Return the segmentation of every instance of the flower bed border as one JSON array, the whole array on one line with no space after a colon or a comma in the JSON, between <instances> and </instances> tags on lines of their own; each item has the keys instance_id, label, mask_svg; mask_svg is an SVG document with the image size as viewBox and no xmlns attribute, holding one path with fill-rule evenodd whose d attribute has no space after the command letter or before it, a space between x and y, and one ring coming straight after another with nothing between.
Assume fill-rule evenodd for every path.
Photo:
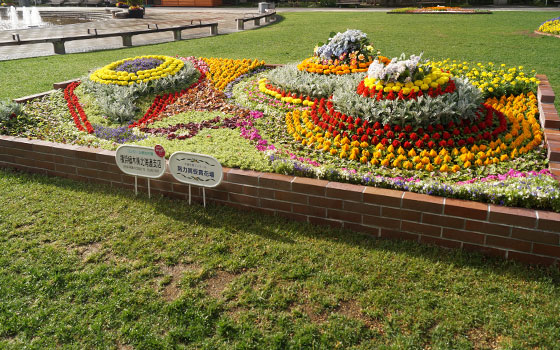
<instances>
[{"instance_id":1,"label":"flower bed border","mask_svg":"<svg viewBox=\"0 0 560 350\"><path fill-rule=\"evenodd\" d=\"M560 35L559 35L548 33L541 32L537 30L535 30L534 33L540 35L546 36L550 36L558 38L560 38Z\"/></svg>"},{"instance_id":2,"label":"flower bed border","mask_svg":"<svg viewBox=\"0 0 560 350\"><path fill-rule=\"evenodd\" d=\"M505 207L477 202L438 197L415 193L262 172L224 168L224 180L218 187L206 190L206 200L213 203L309 223L347 229L367 234L375 238L408 240L450 248L457 248L526 263L560 266L560 213L528 209ZM114 151L5 136L0 136L0 167L17 169L21 171L68 178L77 181L97 183L130 190L134 190L134 177L121 172L116 164ZM546 77L541 75L538 96L545 139L548 144L551 171L560 177L560 119L554 107L554 94ZM184 200L188 197L189 186L176 181L167 171L163 177L150 182L151 192ZM193 201L202 202L202 192L193 186ZM139 191L147 192L147 179L138 179Z\"/></svg>"}]
</instances>

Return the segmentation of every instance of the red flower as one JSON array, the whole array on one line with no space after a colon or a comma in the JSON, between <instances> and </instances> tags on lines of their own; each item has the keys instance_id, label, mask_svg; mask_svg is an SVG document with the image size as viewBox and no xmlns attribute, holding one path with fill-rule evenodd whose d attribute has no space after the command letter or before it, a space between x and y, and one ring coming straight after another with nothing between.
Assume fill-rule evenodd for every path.
<instances>
[{"instance_id":1,"label":"red flower","mask_svg":"<svg viewBox=\"0 0 560 350\"><path fill-rule=\"evenodd\" d=\"M402 132L401 132L398 137L400 139L405 139L406 137L406 133Z\"/></svg>"},{"instance_id":2,"label":"red flower","mask_svg":"<svg viewBox=\"0 0 560 350\"><path fill-rule=\"evenodd\" d=\"M390 131L391 129L392 128L388 125L384 125L383 129L386 131Z\"/></svg>"},{"instance_id":3,"label":"red flower","mask_svg":"<svg viewBox=\"0 0 560 350\"><path fill-rule=\"evenodd\" d=\"M434 148L436 146L435 142L431 141L428 142L428 147L430 148Z\"/></svg>"},{"instance_id":4,"label":"red flower","mask_svg":"<svg viewBox=\"0 0 560 350\"><path fill-rule=\"evenodd\" d=\"M414 133L412 133L409 135L410 139L414 141L418 139L418 135L417 134L413 132Z\"/></svg>"},{"instance_id":5,"label":"red flower","mask_svg":"<svg viewBox=\"0 0 560 350\"><path fill-rule=\"evenodd\" d=\"M474 144L475 142L475 140L472 136L468 138L467 141L468 144Z\"/></svg>"},{"instance_id":6,"label":"red flower","mask_svg":"<svg viewBox=\"0 0 560 350\"><path fill-rule=\"evenodd\" d=\"M394 127L394 131L396 132L400 132L402 129L399 125L395 125Z\"/></svg>"},{"instance_id":7,"label":"red flower","mask_svg":"<svg viewBox=\"0 0 560 350\"><path fill-rule=\"evenodd\" d=\"M458 146L461 147L465 145L466 143L464 139L462 139L458 141Z\"/></svg>"},{"instance_id":8,"label":"red flower","mask_svg":"<svg viewBox=\"0 0 560 350\"><path fill-rule=\"evenodd\" d=\"M454 146L454 142L453 139L448 139L447 141L447 145L448 147L452 147Z\"/></svg>"},{"instance_id":9,"label":"red flower","mask_svg":"<svg viewBox=\"0 0 560 350\"><path fill-rule=\"evenodd\" d=\"M418 135L422 135L424 133L424 129L422 128L418 128L416 132L417 132Z\"/></svg>"},{"instance_id":10,"label":"red flower","mask_svg":"<svg viewBox=\"0 0 560 350\"><path fill-rule=\"evenodd\" d=\"M351 139L352 137L352 141L356 141L358 138L358 136L356 135L352 135Z\"/></svg>"},{"instance_id":11,"label":"red flower","mask_svg":"<svg viewBox=\"0 0 560 350\"><path fill-rule=\"evenodd\" d=\"M374 134L374 130L370 128L367 128L366 133L367 135L371 135Z\"/></svg>"},{"instance_id":12,"label":"red flower","mask_svg":"<svg viewBox=\"0 0 560 350\"><path fill-rule=\"evenodd\" d=\"M379 142L379 138L376 136L375 135L372 139L372 142L370 142L374 145L377 145Z\"/></svg>"},{"instance_id":13,"label":"red flower","mask_svg":"<svg viewBox=\"0 0 560 350\"><path fill-rule=\"evenodd\" d=\"M369 138L367 135L363 135L360 140L362 142L368 142Z\"/></svg>"},{"instance_id":14,"label":"red flower","mask_svg":"<svg viewBox=\"0 0 560 350\"><path fill-rule=\"evenodd\" d=\"M388 131L386 135L387 137L388 138L393 139L395 136L393 132L394 131Z\"/></svg>"},{"instance_id":15,"label":"red flower","mask_svg":"<svg viewBox=\"0 0 560 350\"><path fill-rule=\"evenodd\" d=\"M424 133L423 140L427 142L429 139L430 141L430 136L427 132L425 135Z\"/></svg>"},{"instance_id":16,"label":"red flower","mask_svg":"<svg viewBox=\"0 0 560 350\"><path fill-rule=\"evenodd\" d=\"M388 144L390 142L386 139L388 138L384 138L381 140L381 144L384 145L384 146Z\"/></svg>"},{"instance_id":17,"label":"red flower","mask_svg":"<svg viewBox=\"0 0 560 350\"><path fill-rule=\"evenodd\" d=\"M382 126L379 122L375 122L373 126L374 130L375 128L376 130L381 128Z\"/></svg>"},{"instance_id":18,"label":"red flower","mask_svg":"<svg viewBox=\"0 0 560 350\"><path fill-rule=\"evenodd\" d=\"M404 144L404 148L409 149L413 146L412 145L409 141L405 141Z\"/></svg>"},{"instance_id":19,"label":"red flower","mask_svg":"<svg viewBox=\"0 0 560 350\"><path fill-rule=\"evenodd\" d=\"M375 134L380 137L384 134L384 130L383 129L379 129L375 131Z\"/></svg>"},{"instance_id":20,"label":"red flower","mask_svg":"<svg viewBox=\"0 0 560 350\"><path fill-rule=\"evenodd\" d=\"M396 140L393 140L392 144L395 148L400 146L400 141Z\"/></svg>"},{"instance_id":21,"label":"red flower","mask_svg":"<svg viewBox=\"0 0 560 350\"><path fill-rule=\"evenodd\" d=\"M404 129L407 133L410 133L412 130L412 126L410 125L406 125Z\"/></svg>"},{"instance_id":22,"label":"red flower","mask_svg":"<svg viewBox=\"0 0 560 350\"><path fill-rule=\"evenodd\" d=\"M456 128L455 128L452 133L453 133L454 136L458 136L460 135L460 131Z\"/></svg>"},{"instance_id":23,"label":"red flower","mask_svg":"<svg viewBox=\"0 0 560 350\"><path fill-rule=\"evenodd\" d=\"M427 129L428 132L431 133L435 130L434 129L432 125L429 125Z\"/></svg>"},{"instance_id":24,"label":"red flower","mask_svg":"<svg viewBox=\"0 0 560 350\"><path fill-rule=\"evenodd\" d=\"M423 142L422 140L418 140L417 142L416 140L415 146L418 148L423 148Z\"/></svg>"},{"instance_id":25,"label":"red flower","mask_svg":"<svg viewBox=\"0 0 560 350\"><path fill-rule=\"evenodd\" d=\"M439 143L439 145L441 148L445 148L447 146L447 142L445 140L441 140Z\"/></svg>"}]
</instances>

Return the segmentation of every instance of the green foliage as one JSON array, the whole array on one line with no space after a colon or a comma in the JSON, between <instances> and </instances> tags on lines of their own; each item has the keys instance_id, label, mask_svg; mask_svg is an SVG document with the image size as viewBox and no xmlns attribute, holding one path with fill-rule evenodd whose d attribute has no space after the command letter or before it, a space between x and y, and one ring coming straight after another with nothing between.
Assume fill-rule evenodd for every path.
<instances>
[{"instance_id":1,"label":"green foliage","mask_svg":"<svg viewBox=\"0 0 560 350\"><path fill-rule=\"evenodd\" d=\"M122 86L111 84L103 84L94 82L89 79L82 79L83 83L83 91L94 95L97 103L101 110L109 119L113 123L123 124L133 119L139 110L137 106L137 100L142 97L176 91L187 88L195 82L201 74L190 62L185 62L184 66L178 73L171 75L145 83L140 83L129 86Z\"/></svg>"},{"instance_id":2,"label":"green foliage","mask_svg":"<svg viewBox=\"0 0 560 350\"><path fill-rule=\"evenodd\" d=\"M351 232L319 227L214 205L203 207L165 198L145 196L101 186L0 170L0 349L106 349L123 348L146 349L417 349L555 348L560 330L560 275L557 268L546 269L529 267L464 252L402 242L378 240Z\"/></svg>"},{"instance_id":3,"label":"green foliage","mask_svg":"<svg viewBox=\"0 0 560 350\"><path fill-rule=\"evenodd\" d=\"M355 83L355 86L364 78L365 74L329 75L315 74L299 71L297 67L297 63L291 63L282 67L276 68L267 73L266 76L273 85L291 92L301 93L305 96L309 96L317 98L327 98L333 94L337 86L347 86Z\"/></svg>"},{"instance_id":4,"label":"green foliage","mask_svg":"<svg viewBox=\"0 0 560 350\"><path fill-rule=\"evenodd\" d=\"M34 125L34 121L26 116L21 114L22 110L21 104L16 103L16 102L0 100L0 134L16 135L21 132L27 129L28 126Z\"/></svg>"},{"instance_id":5,"label":"green foliage","mask_svg":"<svg viewBox=\"0 0 560 350\"><path fill-rule=\"evenodd\" d=\"M333 92L333 100L338 110L348 115L364 118L371 122L380 122L384 124L404 125L411 124L425 127L429 125L446 124L452 121L456 123L463 119L475 120L477 110L482 102L481 92L475 87L461 79L455 79L456 85L455 93L441 95L434 98L428 98L420 97L415 100L385 100L377 101L371 98L365 98L356 94L357 82L348 80Z\"/></svg>"}]
</instances>

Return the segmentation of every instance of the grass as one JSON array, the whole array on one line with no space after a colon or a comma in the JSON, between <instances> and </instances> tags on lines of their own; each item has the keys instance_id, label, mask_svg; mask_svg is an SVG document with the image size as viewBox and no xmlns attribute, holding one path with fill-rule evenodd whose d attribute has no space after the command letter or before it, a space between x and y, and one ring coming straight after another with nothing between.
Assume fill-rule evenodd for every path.
<instances>
[{"instance_id":1,"label":"grass","mask_svg":"<svg viewBox=\"0 0 560 350\"><path fill-rule=\"evenodd\" d=\"M321 228L221 207L188 206L185 202L162 198L149 199L144 196L101 186L0 170L0 348L5 349L133 349L325 349L342 348L365 349L492 349L557 348L560 335L560 275L558 270L539 269L461 252L403 242L376 240L350 232Z\"/></svg>"},{"instance_id":2,"label":"grass","mask_svg":"<svg viewBox=\"0 0 560 350\"><path fill-rule=\"evenodd\" d=\"M554 90L558 93L560 89L560 72L557 66L557 60L560 53L558 38L534 35L533 31L545 20L559 16L560 12L497 12L490 15L429 15L398 17L383 13L285 13L280 23L257 30L246 31L228 35L154 45L96 52L24 59L0 62L0 79L4 87L0 92L0 98L14 98L51 89L52 83L82 76L92 69L122 58L143 54L193 55L210 57L259 58L271 63L284 63L298 61L310 55L316 43L325 41L331 31L343 31L349 28L361 29L366 32L373 43L384 55L397 56L404 52L408 54L423 52L425 57L434 59L449 58L468 61L504 63L508 65L522 65L548 76ZM555 105L560 108L560 101ZM400 25L396 20L403 21Z\"/></svg>"},{"instance_id":3,"label":"grass","mask_svg":"<svg viewBox=\"0 0 560 350\"><path fill-rule=\"evenodd\" d=\"M0 349L326 349L341 348L364 349L558 349L560 336L560 272L485 258L479 255L408 243L376 240L350 232L322 228L222 207L203 207L165 198L151 198L101 186L0 170ZM278 24L258 30L217 37L117 50L0 62L1 97L16 97L50 89L52 83L80 76L90 69L124 57L149 53L245 58L248 51L269 62L282 63L303 59L332 30L365 29L377 48L389 56L424 51L426 57L525 65L549 76L554 89L560 92L560 73L555 66L559 52L557 39L529 35L541 22L559 13L500 12L489 16L407 16L405 26L395 25L393 16L379 13L290 13Z\"/></svg>"}]
</instances>

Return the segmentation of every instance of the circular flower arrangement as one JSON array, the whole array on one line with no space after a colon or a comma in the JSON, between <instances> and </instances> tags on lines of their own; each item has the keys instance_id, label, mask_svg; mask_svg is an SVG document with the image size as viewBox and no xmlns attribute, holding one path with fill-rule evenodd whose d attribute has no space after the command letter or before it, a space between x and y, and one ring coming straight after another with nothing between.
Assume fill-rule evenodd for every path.
<instances>
[{"instance_id":1,"label":"circular flower arrangement","mask_svg":"<svg viewBox=\"0 0 560 350\"><path fill-rule=\"evenodd\" d=\"M151 55L149 56L138 56L133 58L129 58L113 62L91 74L90 79L95 82L103 84L111 84L124 86L148 82L169 76L174 75L184 67L183 61L179 59L167 56L157 55Z\"/></svg>"},{"instance_id":2,"label":"circular flower arrangement","mask_svg":"<svg viewBox=\"0 0 560 350\"><path fill-rule=\"evenodd\" d=\"M378 100L387 99L391 100L398 99L415 99L426 94L431 97L439 96L447 93L451 93L455 91L455 82L451 79L451 75L439 69L433 69L429 66L420 67L419 64L421 57L413 55L407 60L393 58L387 65L376 59L369 67L367 76L358 86L357 93L365 97L375 98Z\"/></svg>"},{"instance_id":3,"label":"circular flower arrangement","mask_svg":"<svg viewBox=\"0 0 560 350\"><path fill-rule=\"evenodd\" d=\"M377 55L373 47L369 42L366 34L358 30L349 29L343 33L332 33L326 44L321 43L314 49L314 56L303 60L298 66L298 70L319 74L335 74L340 75L361 72L365 72L373 60Z\"/></svg>"}]
</instances>

